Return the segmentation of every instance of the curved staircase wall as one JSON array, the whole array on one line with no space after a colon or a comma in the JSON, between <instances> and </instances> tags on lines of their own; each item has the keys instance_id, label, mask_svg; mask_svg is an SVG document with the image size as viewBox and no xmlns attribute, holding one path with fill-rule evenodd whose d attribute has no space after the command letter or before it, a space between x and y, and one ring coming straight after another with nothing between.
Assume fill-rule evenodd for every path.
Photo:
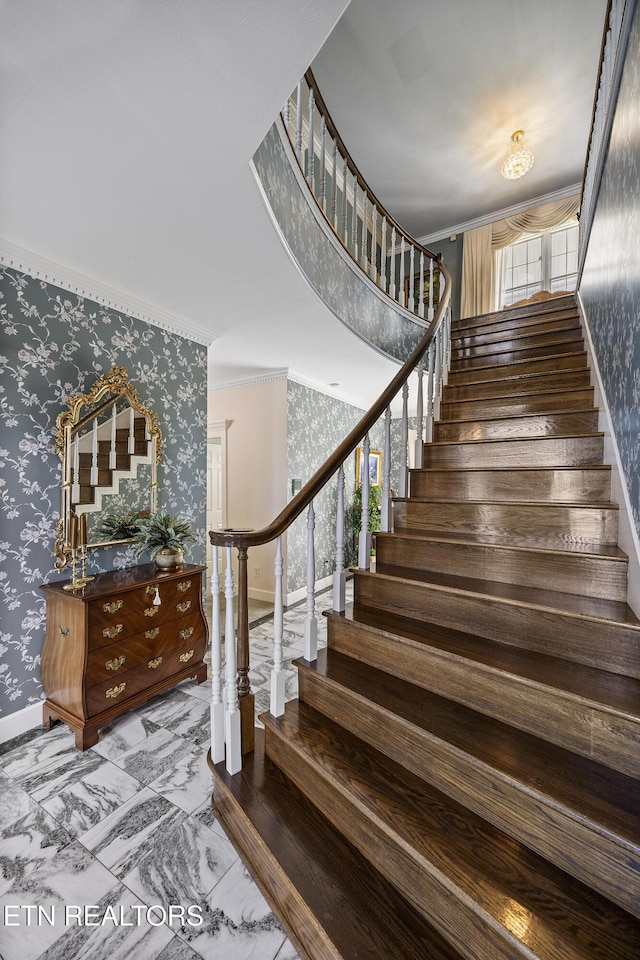
<instances>
[{"instance_id":1,"label":"curved staircase wall","mask_svg":"<svg viewBox=\"0 0 640 960\"><path fill-rule=\"evenodd\" d=\"M271 128L253 157L251 165L264 201L285 249L307 282L331 312L355 334L379 352L399 362L404 362L424 334L425 325L414 316L398 307L375 286L354 262L328 227L302 177L289 159L285 133L278 119Z\"/></svg>"}]
</instances>

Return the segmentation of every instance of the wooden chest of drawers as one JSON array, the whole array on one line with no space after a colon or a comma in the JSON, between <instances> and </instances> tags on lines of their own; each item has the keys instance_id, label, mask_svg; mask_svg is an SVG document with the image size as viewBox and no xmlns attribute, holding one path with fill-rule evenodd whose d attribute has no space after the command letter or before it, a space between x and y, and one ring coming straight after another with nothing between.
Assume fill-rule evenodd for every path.
<instances>
[{"instance_id":1,"label":"wooden chest of drawers","mask_svg":"<svg viewBox=\"0 0 640 960\"><path fill-rule=\"evenodd\" d=\"M77 748L84 750L98 742L98 730L117 716L187 678L194 677L201 683L206 677L206 665L203 660L208 640L208 627L202 603L202 578L205 567L186 564L174 571L160 571L153 563L102 574L79 591L65 591L64 582L43 585L47 600L47 622L41 669L42 682L47 698L44 704L43 721L47 727L57 720L65 721L75 734Z\"/></svg>"}]
</instances>

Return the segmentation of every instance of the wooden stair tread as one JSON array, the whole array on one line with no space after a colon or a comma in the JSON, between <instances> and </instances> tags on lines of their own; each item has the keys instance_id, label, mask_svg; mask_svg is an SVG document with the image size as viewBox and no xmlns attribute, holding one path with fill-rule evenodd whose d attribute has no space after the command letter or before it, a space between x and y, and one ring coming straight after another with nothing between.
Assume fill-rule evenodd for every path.
<instances>
[{"instance_id":1,"label":"wooden stair tread","mask_svg":"<svg viewBox=\"0 0 640 960\"><path fill-rule=\"evenodd\" d=\"M336 960L358 960L365 957L375 960L460 960L460 956L398 893L395 889L319 812L264 754L264 734L256 729L256 750L244 758L242 773L230 777L222 763L212 767L215 780L214 805L223 825L230 814L243 823L237 834L247 846L239 851L251 868L255 879L299 950L309 957ZM256 857L267 847L268 870Z\"/></svg>"},{"instance_id":2,"label":"wooden stair tread","mask_svg":"<svg viewBox=\"0 0 640 960\"><path fill-rule=\"evenodd\" d=\"M411 468L410 473L422 473L429 474L447 472L454 474L467 472L472 473L489 473L498 472L511 473L515 471L522 472L536 472L542 470L549 470L555 472L579 472L584 470L608 472L612 471L610 465L596 464L591 464L587 467L568 465L560 465L552 467L542 467L524 464L522 466L516 467L505 465L490 465L478 467L446 466Z\"/></svg>"},{"instance_id":3,"label":"wooden stair tread","mask_svg":"<svg viewBox=\"0 0 640 960\"><path fill-rule=\"evenodd\" d=\"M613 712L640 722L640 680L550 656L546 654L497 642L489 639L435 624L421 622L348 604L344 614L328 612L324 616L345 619L368 631L394 638L399 637L408 643L425 649L432 648L458 660L469 660L490 670L509 675L517 682L561 690L569 697Z\"/></svg>"},{"instance_id":4,"label":"wooden stair tread","mask_svg":"<svg viewBox=\"0 0 640 960\"><path fill-rule=\"evenodd\" d=\"M398 566L390 573L353 570L357 577L364 576L382 577L399 582L417 582L455 593L471 594L482 599L487 598L500 600L510 604L552 612L559 612L592 622L605 622L638 631L638 639L640 643L640 621L627 604L617 601L579 597L569 594L482 579L474 579L428 571L424 572L413 568L405 568Z\"/></svg>"},{"instance_id":5,"label":"wooden stair tread","mask_svg":"<svg viewBox=\"0 0 640 960\"><path fill-rule=\"evenodd\" d=\"M510 443L523 442L538 443L541 441L562 439L577 440L582 440L590 438L603 438L605 433L598 431L578 434L574 433L554 433L553 435L540 437L533 437L525 435L519 436L512 436L501 438L488 438L460 440L435 440L425 445L425 448L434 448L467 445L473 445L497 443Z\"/></svg>"},{"instance_id":6,"label":"wooden stair tread","mask_svg":"<svg viewBox=\"0 0 640 960\"><path fill-rule=\"evenodd\" d=\"M519 552L525 554L546 554L550 560L554 556L564 556L574 554L584 557L615 562L624 563L628 562L628 555L617 546L604 544L590 544L566 541L561 544L557 542L514 543L511 538L481 534L475 535L456 532L450 534L440 531L434 532L413 530L393 533L376 532L376 539L386 537L399 538L404 541L429 542L478 546ZM469 500L470 503L481 502Z\"/></svg>"},{"instance_id":7,"label":"wooden stair tread","mask_svg":"<svg viewBox=\"0 0 640 960\"><path fill-rule=\"evenodd\" d=\"M561 806L584 825L589 820L594 831L617 838L633 857L640 857L640 808L637 795L637 781L591 760L577 755L473 710L332 650L321 650L313 665L303 660L294 661L304 670L310 670L355 693L365 701L373 701L380 707L469 758L469 762L491 768L502 776L520 784L520 789L539 796L551 806Z\"/></svg>"},{"instance_id":8,"label":"wooden stair tread","mask_svg":"<svg viewBox=\"0 0 640 960\"><path fill-rule=\"evenodd\" d=\"M606 900L423 781L301 702L290 702L281 718L264 715L267 750L304 791L331 806L323 812L338 823L346 838L363 844L373 865L383 864L403 894L434 923L447 925L454 915L460 927L448 935L466 942L467 956L488 957L498 955L495 948L508 943L510 952L504 956L537 957L541 960L589 960L615 956L617 960L636 960L640 936L640 923ZM505 918L505 895L527 918L526 930ZM440 915L438 899L445 895L450 899L448 917ZM469 953L471 929L474 934L474 954Z\"/></svg>"},{"instance_id":9,"label":"wooden stair tread","mask_svg":"<svg viewBox=\"0 0 640 960\"><path fill-rule=\"evenodd\" d=\"M462 425L472 423L489 423L495 420L505 421L514 420L529 420L546 419L544 417L569 416L594 413L594 408L585 406L579 409L570 411L565 414L561 411L550 411L546 414L537 412L535 413L515 414L498 417L489 416L485 415L477 417L465 417L457 419L452 419L444 417L437 421L437 424L443 424Z\"/></svg>"},{"instance_id":10,"label":"wooden stair tread","mask_svg":"<svg viewBox=\"0 0 640 960\"><path fill-rule=\"evenodd\" d=\"M464 329L474 329L494 323L505 323L525 319L530 319L540 316L551 319L556 318L560 319L569 316L576 316L578 313L575 298L554 298L553 307L545 307L546 301L535 305L536 309L531 305L491 312L473 317L459 319L452 323L452 331L456 333Z\"/></svg>"}]
</instances>

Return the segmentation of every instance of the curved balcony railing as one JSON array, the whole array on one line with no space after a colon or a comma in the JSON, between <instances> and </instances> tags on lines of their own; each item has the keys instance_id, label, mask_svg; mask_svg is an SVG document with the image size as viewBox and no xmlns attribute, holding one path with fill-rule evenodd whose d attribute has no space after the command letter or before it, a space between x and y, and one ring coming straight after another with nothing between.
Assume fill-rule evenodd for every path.
<instances>
[{"instance_id":1,"label":"curved balcony railing","mask_svg":"<svg viewBox=\"0 0 640 960\"><path fill-rule=\"evenodd\" d=\"M306 180L320 207L347 250L366 273L361 282L375 281L381 297L394 299L401 311L412 310L421 336L395 376L366 414L313 476L270 524L263 529L210 531L213 548L212 597L212 648L211 757L214 764L225 759L229 773L240 772L243 754L254 750L254 700L249 681L250 661L248 607L248 549L276 541L274 619L274 649L270 709L275 717L284 713L285 689L283 666L283 536L305 510L307 518L307 573L304 659L312 662L317 656L317 621L315 613L314 501L327 485L336 482L336 517L335 570L333 576L333 610L345 610L345 461L362 443L364 464L369 462L370 430L384 416L381 529L389 532L392 521L391 460L391 402L402 392L399 497L408 495L408 424L409 378L417 371L415 467L422 467L423 442L431 441L450 362L451 276L443 261L410 238L375 200L346 151L325 110L312 78L308 73L309 105L305 124L301 109L303 85L298 85L293 112L290 99L283 115L288 130L294 121L296 157L308 157ZM370 569L371 535L368 530L369 504L369 475L366 469L361 473L363 529L358 533L358 568ZM225 696L223 692L221 636L219 546L226 550L225 597ZM233 549L237 549L237 623L234 612ZM313 132L319 102L322 108L319 139ZM420 264L415 276L416 256Z\"/></svg>"},{"instance_id":2,"label":"curved balcony railing","mask_svg":"<svg viewBox=\"0 0 640 960\"><path fill-rule=\"evenodd\" d=\"M437 255L420 244L404 230L378 200L358 169L331 119L312 73L309 69L287 101L282 112L282 120L307 184L326 220L348 253L380 290L401 307L430 322L439 299L440 271Z\"/></svg>"}]
</instances>

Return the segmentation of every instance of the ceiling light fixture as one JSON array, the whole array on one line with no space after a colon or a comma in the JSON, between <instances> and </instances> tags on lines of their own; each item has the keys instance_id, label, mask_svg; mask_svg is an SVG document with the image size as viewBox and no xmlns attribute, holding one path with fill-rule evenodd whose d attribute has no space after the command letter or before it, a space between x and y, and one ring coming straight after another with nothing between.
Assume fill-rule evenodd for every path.
<instances>
[{"instance_id":1,"label":"ceiling light fixture","mask_svg":"<svg viewBox=\"0 0 640 960\"><path fill-rule=\"evenodd\" d=\"M502 176L506 179L514 180L519 178L526 174L531 168L534 162L534 155L524 147L524 131L518 130L512 134L511 139L513 142L510 153L504 161L501 168Z\"/></svg>"}]
</instances>

